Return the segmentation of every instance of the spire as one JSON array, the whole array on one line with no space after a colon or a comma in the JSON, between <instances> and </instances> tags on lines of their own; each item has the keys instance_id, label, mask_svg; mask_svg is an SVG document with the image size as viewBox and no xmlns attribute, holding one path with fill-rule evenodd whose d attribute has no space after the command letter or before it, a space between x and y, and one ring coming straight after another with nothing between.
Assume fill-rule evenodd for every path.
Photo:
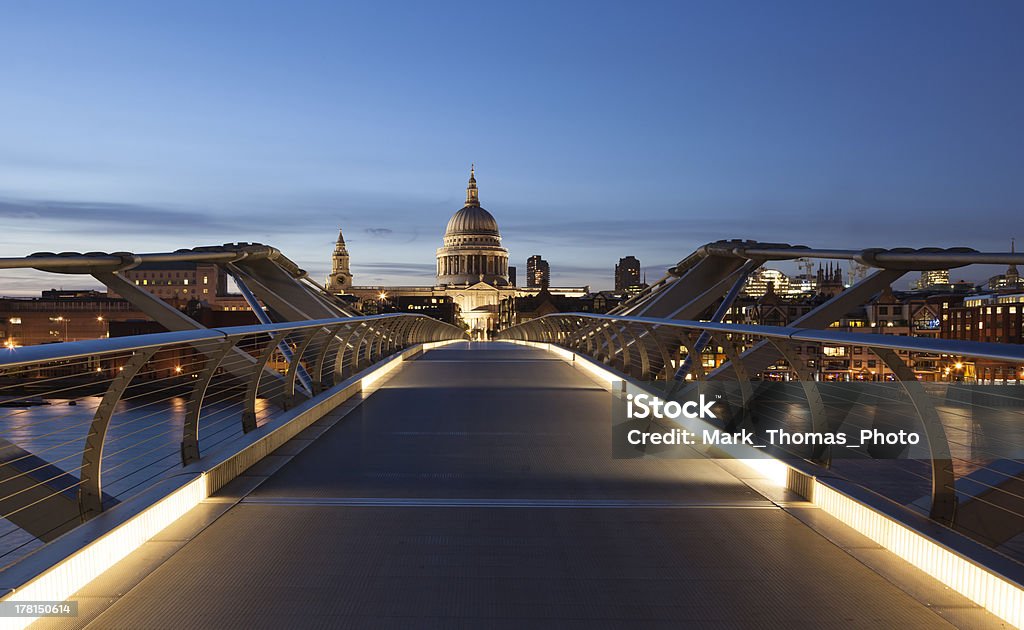
<instances>
[{"instance_id":1,"label":"spire","mask_svg":"<svg viewBox=\"0 0 1024 630\"><path fill-rule=\"evenodd\" d=\"M471 163L471 171L467 189L466 206L479 206L478 190L475 178L475 165Z\"/></svg>"},{"instance_id":2,"label":"spire","mask_svg":"<svg viewBox=\"0 0 1024 630\"><path fill-rule=\"evenodd\" d=\"M352 276L350 271L349 264L350 256L349 256L341 229L339 227L339 233L335 248L332 257L332 270L328 277L326 288L329 292L336 293L345 293L351 285Z\"/></svg>"},{"instance_id":3,"label":"spire","mask_svg":"<svg viewBox=\"0 0 1024 630\"><path fill-rule=\"evenodd\" d=\"M1008 266L1005 276L1008 282L1016 283L1020 276L1016 264L1012 263ZM1015 238L1011 238L1011 254L1015 254Z\"/></svg>"}]
</instances>

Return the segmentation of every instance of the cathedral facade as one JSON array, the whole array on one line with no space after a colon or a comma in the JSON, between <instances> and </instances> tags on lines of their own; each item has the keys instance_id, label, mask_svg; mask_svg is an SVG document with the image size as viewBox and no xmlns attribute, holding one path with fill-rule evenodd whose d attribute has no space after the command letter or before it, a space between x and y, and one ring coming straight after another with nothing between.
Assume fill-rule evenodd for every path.
<instances>
[{"instance_id":1,"label":"cathedral facade","mask_svg":"<svg viewBox=\"0 0 1024 630\"><path fill-rule=\"evenodd\" d=\"M340 233L333 259L332 272L328 282L328 290L335 293L345 293L355 296L364 312L386 310L388 305L417 302L425 306L440 300L455 302L460 321L474 338L485 338L499 327L499 303L506 298L536 295L542 288L523 288L514 286L509 280L509 252L501 245L501 234L495 217L480 205L475 169L471 167L464 206L453 214L447 224L440 247L436 251L436 283L432 286L352 286L348 254ZM551 294L582 296L589 292L589 287L547 288ZM371 309L364 307L373 302Z\"/></svg>"}]
</instances>

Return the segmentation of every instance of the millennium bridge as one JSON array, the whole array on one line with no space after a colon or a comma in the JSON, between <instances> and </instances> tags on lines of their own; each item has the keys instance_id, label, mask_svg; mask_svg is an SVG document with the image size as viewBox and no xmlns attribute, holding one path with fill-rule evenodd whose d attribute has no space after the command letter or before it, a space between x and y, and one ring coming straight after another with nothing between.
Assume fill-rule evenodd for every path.
<instances>
[{"instance_id":1,"label":"millennium bridge","mask_svg":"<svg viewBox=\"0 0 1024 630\"><path fill-rule=\"evenodd\" d=\"M0 547L3 627L68 628L444 627L836 627L1021 627L1024 623L1024 389L1021 379L981 385L954 378L925 383L914 374L913 361L985 362L1023 369L1024 345L841 331L831 325L911 272L986 264L1023 264L1024 254L952 249L825 249L746 241L708 243L670 269L666 276L608 314L556 313L509 328L492 341L470 341L460 328L412 313L358 316L273 247L244 243L164 253L67 253L0 259L0 267L93 276L170 332L13 348L0 353ZM728 314L747 278L766 262L800 258L858 262L872 269L864 278L782 327L730 324ZM262 323L211 330L120 276L120 272L154 261L219 264L231 275ZM825 383L807 358L835 347L862 347L890 376L878 382ZM715 417L624 420L615 411L644 394L673 400L714 399ZM897 432L921 436L915 443L771 443L769 431L815 436ZM733 444L635 444L624 436L688 429L747 436ZM707 362L707 352L724 354L724 362Z\"/></svg>"}]
</instances>

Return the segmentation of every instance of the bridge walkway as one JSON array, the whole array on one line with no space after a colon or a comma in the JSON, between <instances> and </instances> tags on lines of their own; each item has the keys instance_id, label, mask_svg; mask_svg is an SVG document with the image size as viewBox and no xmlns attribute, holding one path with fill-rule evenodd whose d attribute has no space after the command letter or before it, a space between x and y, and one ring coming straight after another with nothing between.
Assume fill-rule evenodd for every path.
<instances>
[{"instance_id":1,"label":"bridge walkway","mask_svg":"<svg viewBox=\"0 0 1024 630\"><path fill-rule=\"evenodd\" d=\"M751 626L762 628L883 627L946 628L951 611L968 608L966 600L910 575L935 601L922 604L775 502L751 489L720 464L711 460L611 459L608 394L582 371L544 351L506 344L475 343L446 346L405 364L375 392L255 487L209 499L206 516L187 517L150 543L148 560L135 553L77 594L92 628L172 628L395 627L592 628L642 625L648 628ZM847 531L845 539L871 552L889 554ZM128 578L149 562L145 577Z\"/></svg>"}]
</instances>

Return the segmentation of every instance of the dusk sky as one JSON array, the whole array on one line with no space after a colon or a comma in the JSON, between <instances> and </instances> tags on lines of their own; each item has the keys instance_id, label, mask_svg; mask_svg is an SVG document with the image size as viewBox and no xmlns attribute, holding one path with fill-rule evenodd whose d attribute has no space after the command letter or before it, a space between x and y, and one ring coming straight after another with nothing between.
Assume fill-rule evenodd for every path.
<instances>
[{"instance_id":1,"label":"dusk sky","mask_svg":"<svg viewBox=\"0 0 1024 630\"><path fill-rule=\"evenodd\" d=\"M462 206L470 162L476 162L481 202L498 220L512 263L524 271L527 256L540 253L551 262L554 284L611 288L611 268L621 255L637 255L652 279L703 243L722 238L748 238L828 247L963 246L1006 252L1024 214L1024 3L1017 1L812 2L666 2L375 3L131 2L3 2L0 6L0 257L41 251L162 251L234 241L256 241L276 246L322 282L339 226L346 231L356 284L430 284L445 223ZM51 286L97 286L87 278L1 272L0 295L26 294Z\"/></svg>"}]
</instances>

